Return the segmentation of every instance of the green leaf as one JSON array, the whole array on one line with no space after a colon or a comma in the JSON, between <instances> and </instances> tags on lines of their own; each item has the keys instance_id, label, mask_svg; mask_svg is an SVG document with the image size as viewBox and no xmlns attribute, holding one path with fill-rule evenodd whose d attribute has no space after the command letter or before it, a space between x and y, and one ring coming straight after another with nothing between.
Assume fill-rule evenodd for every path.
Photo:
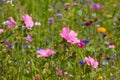
<instances>
[{"instance_id":1,"label":"green leaf","mask_svg":"<svg viewBox=\"0 0 120 80\"><path fill-rule=\"evenodd\" d=\"M95 48L91 47L87 47L86 50L90 52L95 52Z\"/></svg>"},{"instance_id":2,"label":"green leaf","mask_svg":"<svg viewBox=\"0 0 120 80\"><path fill-rule=\"evenodd\" d=\"M82 16L82 11L80 9L78 12L77 10L77 14L80 16Z\"/></svg>"}]
</instances>

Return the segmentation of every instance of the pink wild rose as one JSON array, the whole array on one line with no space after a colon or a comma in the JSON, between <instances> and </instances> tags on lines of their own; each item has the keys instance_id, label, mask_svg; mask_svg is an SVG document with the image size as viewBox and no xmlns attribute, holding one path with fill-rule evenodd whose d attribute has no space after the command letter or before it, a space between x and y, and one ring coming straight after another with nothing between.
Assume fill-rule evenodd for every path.
<instances>
[{"instance_id":1,"label":"pink wild rose","mask_svg":"<svg viewBox=\"0 0 120 80\"><path fill-rule=\"evenodd\" d=\"M7 26L9 30L10 28L10 30L14 28L16 25L16 23L12 17L9 17L9 21L6 21L5 23Z\"/></svg>"},{"instance_id":2,"label":"pink wild rose","mask_svg":"<svg viewBox=\"0 0 120 80\"><path fill-rule=\"evenodd\" d=\"M4 31L4 29L0 29L0 33L1 35Z\"/></svg>"},{"instance_id":3,"label":"pink wild rose","mask_svg":"<svg viewBox=\"0 0 120 80\"><path fill-rule=\"evenodd\" d=\"M94 67L92 68L97 68L98 66L98 61L94 60L93 58L89 56L90 57L85 57L86 64L89 66Z\"/></svg>"},{"instance_id":4,"label":"pink wild rose","mask_svg":"<svg viewBox=\"0 0 120 80\"><path fill-rule=\"evenodd\" d=\"M68 41L66 42L72 43L70 44L75 44L80 42L80 41L77 37L77 33L69 29L69 27L64 27L61 32L60 35L62 37Z\"/></svg>"},{"instance_id":5,"label":"pink wild rose","mask_svg":"<svg viewBox=\"0 0 120 80\"><path fill-rule=\"evenodd\" d=\"M37 51L38 55L37 53L37 58L42 57L48 57L52 55L53 53L54 55L54 51L50 49L45 49L47 50L42 49Z\"/></svg>"},{"instance_id":6,"label":"pink wild rose","mask_svg":"<svg viewBox=\"0 0 120 80\"><path fill-rule=\"evenodd\" d=\"M23 20L25 25L26 25L27 28L31 30L34 25L34 23L32 19L33 18L28 15L28 14L24 14L22 17Z\"/></svg>"}]
</instances>

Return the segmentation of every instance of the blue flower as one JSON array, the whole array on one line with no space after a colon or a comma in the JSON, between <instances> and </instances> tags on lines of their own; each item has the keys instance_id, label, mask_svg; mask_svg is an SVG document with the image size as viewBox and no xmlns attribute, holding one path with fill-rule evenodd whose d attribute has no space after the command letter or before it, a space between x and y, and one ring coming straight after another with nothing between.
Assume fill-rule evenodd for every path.
<instances>
[{"instance_id":1,"label":"blue flower","mask_svg":"<svg viewBox=\"0 0 120 80\"><path fill-rule=\"evenodd\" d=\"M56 10L57 13L61 12L59 11L61 10Z\"/></svg>"},{"instance_id":2,"label":"blue flower","mask_svg":"<svg viewBox=\"0 0 120 80\"><path fill-rule=\"evenodd\" d=\"M89 40L83 40L84 43L89 43Z\"/></svg>"},{"instance_id":3,"label":"blue flower","mask_svg":"<svg viewBox=\"0 0 120 80\"><path fill-rule=\"evenodd\" d=\"M25 48L28 48L28 44L27 45L26 43Z\"/></svg>"},{"instance_id":4,"label":"blue flower","mask_svg":"<svg viewBox=\"0 0 120 80\"><path fill-rule=\"evenodd\" d=\"M115 78L111 78L111 80L115 80Z\"/></svg>"},{"instance_id":5,"label":"blue flower","mask_svg":"<svg viewBox=\"0 0 120 80\"><path fill-rule=\"evenodd\" d=\"M38 50L42 50L42 48L38 48Z\"/></svg>"},{"instance_id":6,"label":"blue flower","mask_svg":"<svg viewBox=\"0 0 120 80\"><path fill-rule=\"evenodd\" d=\"M80 65L84 65L86 63L84 61L80 61L79 63Z\"/></svg>"},{"instance_id":7,"label":"blue flower","mask_svg":"<svg viewBox=\"0 0 120 80\"><path fill-rule=\"evenodd\" d=\"M49 45L51 43L48 41L46 41L46 45Z\"/></svg>"}]
</instances>

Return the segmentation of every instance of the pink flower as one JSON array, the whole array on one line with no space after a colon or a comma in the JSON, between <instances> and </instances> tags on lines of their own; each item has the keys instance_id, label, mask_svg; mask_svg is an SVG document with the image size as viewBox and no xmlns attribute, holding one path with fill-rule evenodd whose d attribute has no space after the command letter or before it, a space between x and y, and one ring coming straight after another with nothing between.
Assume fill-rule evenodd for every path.
<instances>
[{"instance_id":1,"label":"pink flower","mask_svg":"<svg viewBox=\"0 0 120 80\"><path fill-rule=\"evenodd\" d=\"M10 28L10 30L14 28L16 25L16 23L12 17L9 17L9 21L6 21L5 23L7 26L9 30Z\"/></svg>"},{"instance_id":2,"label":"pink flower","mask_svg":"<svg viewBox=\"0 0 120 80\"><path fill-rule=\"evenodd\" d=\"M40 75L38 74L33 77L36 79L40 79Z\"/></svg>"},{"instance_id":3,"label":"pink flower","mask_svg":"<svg viewBox=\"0 0 120 80\"><path fill-rule=\"evenodd\" d=\"M31 42L32 40L32 39L31 35L27 35L27 41Z\"/></svg>"},{"instance_id":4,"label":"pink flower","mask_svg":"<svg viewBox=\"0 0 120 80\"><path fill-rule=\"evenodd\" d=\"M37 54L37 58L42 57L48 57L52 55L53 53L54 55L54 51L50 49L43 50L45 49L41 49L37 51L38 55Z\"/></svg>"},{"instance_id":5,"label":"pink flower","mask_svg":"<svg viewBox=\"0 0 120 80\"><path fill-rule=\"evenodd\" d=\"M0 33L1 35L4 31L4 29L0 29Z\"/></svg>"},{"instance_id":6,"label":"pink flower","mask_svg":"<svg viewBox=\"0 0 120 80\"><path fill-rule=\"evenodd\" d=\"M91 9L101 9L102 7L103 6L99 4L95 4L91 6Z\"/></svg>"},{"instance_id":7,"label":"pink flower","mask_svg":"<svg viewBox=\"0 0 120 80\"><path fill-rule=\"evenodd\" d=\"M60 34L60 36L67 40L67 42L72 43L70 44L75 44L80 42L80 40L78 40L77 35L77 33L69 29L69 27L64 27L66 28L63 28Z\"/></svg>"},{"instance_id":8,"label":"pink flower","mask_svg":"<svg viewBox=\"0 0 120 80\"><path fill-rule=\"evenodd\" d=\"M86 64L89 66L94 67L92 68L97 68L98 66L98 61L94 60L93 58L89 56L90 57L85 57Z\"/></svg>"},{"instance_id":9,"label":"pink flower","mask_svg":"<svg viewBox=\"0 0 120 80\"><path fill-rule=\"evenodd\" d=\"M60 76L62 76L62 70L57 68L56 68L57 74Z\"/></svg>"},{"instance_id":10,"label":"pink flower","mask_svg":"<svg viewBox=\"0 0 120 80\"><path fill-rule=\"evenodd\" d=\"M84 44L85 46L84 41L83 43L82 41L78 43L78 47L80 48L84 48Z\"/></svg>"},{"instance_id":11,"label":"pink flower","mask_svg":"<svg viewBox=\"0 0 120 80\"><path fill-rule=\"evenodd\" d=\"M22 16L23 22L24 20L24 24L25 24L27 28L31 30L34 25L34 23L31 17L27 14L26 14Z\"/></svg>"},{"instance_id":12,"label":"pink flower","mask_svg":"<svg viewBox=\"0 0 120 80\"><path fill-rule=\"evenodd\" d=\"M115 48L115 46L113 45L109 45L109 48Z\"/></svg>"}]
</instances>

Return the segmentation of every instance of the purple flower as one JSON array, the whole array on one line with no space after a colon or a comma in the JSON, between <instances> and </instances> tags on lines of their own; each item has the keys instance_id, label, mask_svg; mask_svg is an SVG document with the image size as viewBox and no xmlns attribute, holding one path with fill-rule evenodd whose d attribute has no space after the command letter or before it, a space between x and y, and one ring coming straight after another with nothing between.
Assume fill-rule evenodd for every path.
<instances>
[{"instance_id":1,"label":"purple flower","mask_svg":"<svg viewBox=\"0 0 120 80\"><path fill-rule=\"evenodd\" d=\"M10 47L14 46L13 45L13 44L7 41L4 41L3 44L5 44Z\"/></svg>"},{"instance_id":2,"label":"purple flower","mask_svg":"<svg viewBox=\"0 0 120 80\"><path fill-rule=\"evenodd\" d=\"M54 18L48 18L50 24L53 24L54 20Z\"/></svg>"},{"instance_id":3,"label":"purple flower","mask_svg":"<svg viewBox=\"0 0 120 80\"><path fill-rule=\"evenodd\" d=\"M102 7L103 6L99 4L95 4L91 6L91 9L101 9Z\"/></svg>"},{"instance_id":4,"label":"purple flower","mask_svg":"<svg viewBox=\"0 0 120 80\"><path fill-rule=\"evenodd\" d=\"M62 14L57 14L56 16L59 18L63 17L62 16Z\"/></svg>"},{"instance_id":5,"label":"purple flower","mask_svg":"<svg viewBox=\"0 0 120 80\"><path fill-rule=\"evenodd\" d=\"M88 22L87 23L86 21L85 26L90 26L92 24Z\"/></svg>"},{"instance_id":6,"label":"purple flower","mask_svg":"<svg viewBox=\"0 0 120 80\"><path fill-rule=\"evenodd\" d=\"M112 58L107 57L106 60L110 60Z\"/></svg>"},{"instance_id":7,"label":"purple flower","mask_svg":"<svg viewBox=\"0 0 120 80\"><path fill-rule=\"evenodd\" d=\"M105 38L107 35L106 34L102 34L102 38Z\"/></svg>"},{"instance_id":8,"label":"purple flower","mask_svg":"<svg viewBox=\"0 0 120 80\"><path fill-rule=\"evenodd\" d=\"M112 42L110 42L109 45L114 45L114 43Z\"/></svg>"}]
</instances>

